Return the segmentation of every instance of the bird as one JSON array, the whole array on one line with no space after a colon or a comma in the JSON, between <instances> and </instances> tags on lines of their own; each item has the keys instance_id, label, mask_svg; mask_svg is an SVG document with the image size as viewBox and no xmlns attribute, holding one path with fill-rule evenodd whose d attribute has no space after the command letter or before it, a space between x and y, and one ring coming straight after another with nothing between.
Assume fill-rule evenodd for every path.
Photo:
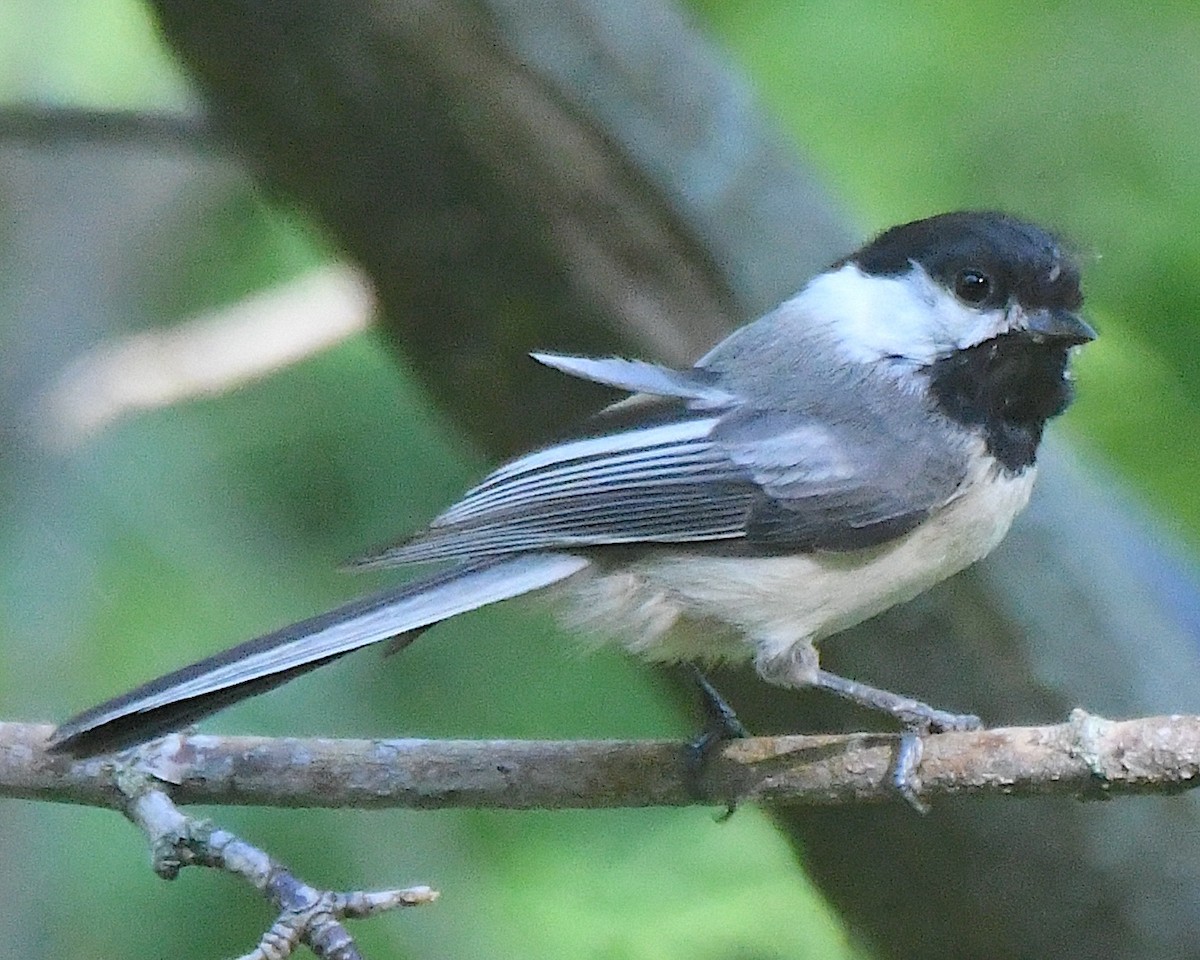
<instances>
[{"instance_id":1,"label":"bird","mask_svg":"<svg viewBox=\"0 0 1200 960\"><path fill-rule=\"evenodd\" d=\"M1030 497L1044 427L1072 401L1071 356L1097 334L1083 317L1079 263L1058 235L1006 212L968 210L940 214L889 228L805 283L795 296L726 337L687 370L634 359L535 353L533 359L560 372L629 394L598 413L570 436L501 465L418 533L357 563L363 568L439 564L432 573L201 659L69 718L50 735L49 749L82 756L128 747L172 731L366 646L382 643L399 650L433 625L470 610L537 591L550 592L567 605L569 624L653 661L751 662L765 681L790 688L819 688L892 716L907 729L928 732L976 727L980 721L820 669L819 642L913 597L983 557L999 543Z\"/></svg>"}]
</instances>

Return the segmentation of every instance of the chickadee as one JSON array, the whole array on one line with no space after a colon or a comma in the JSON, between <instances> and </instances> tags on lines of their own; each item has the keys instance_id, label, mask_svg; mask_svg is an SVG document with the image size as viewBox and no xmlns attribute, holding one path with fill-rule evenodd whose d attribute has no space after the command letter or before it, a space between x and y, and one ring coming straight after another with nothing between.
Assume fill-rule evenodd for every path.
<instances>
[{"instance_id":1,"label":"chickadee","mask_svg":"<svg viewBox=\"0 0 1200 960\"><path fill-rule=\"evenodd\" d=\"M816 643L920 593L989 553L1029 499L1043 427L1070 403L1069 353L1096 336L1079 314L1082 301L1078 268L1053 235L1029 223L995 212L955 212L894 227L810 281L796 296L721 342L689 370L673 370L642 361L535 354L535 359L557 370L634 394L597 415L576 438L535 451L500 467L414 537L361 562L365 568L443 561L441 572L255 639L157 679L68 720L53 733L52 748L82 755L140 742L264 691L361 647L389 640L399 648L437 621L553 585L571 601L576 620L654 661L753 661L764 680L791 688L818 687L886 712L913 726L942 729L978 722L820 670Z\"/></svg>"}]
</instances>

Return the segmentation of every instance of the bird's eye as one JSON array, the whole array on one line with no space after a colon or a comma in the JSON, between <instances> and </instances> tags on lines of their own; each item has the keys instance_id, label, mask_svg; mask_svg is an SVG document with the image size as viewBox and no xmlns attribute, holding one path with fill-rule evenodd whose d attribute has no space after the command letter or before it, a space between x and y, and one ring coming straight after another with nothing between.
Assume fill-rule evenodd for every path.
<instances>
[{"instance_id":1,"label":"bird's eye","mask_svg":"<svg viewBox=\"0 0 1200 960\"><path fill-rule=\"evenodd\" d=\"M960 272L955 281L955 293L965 303L976 305L983 303L989 296L992 284L990 278L980 270L969 268Z\"/></svg>"}]
</instances>

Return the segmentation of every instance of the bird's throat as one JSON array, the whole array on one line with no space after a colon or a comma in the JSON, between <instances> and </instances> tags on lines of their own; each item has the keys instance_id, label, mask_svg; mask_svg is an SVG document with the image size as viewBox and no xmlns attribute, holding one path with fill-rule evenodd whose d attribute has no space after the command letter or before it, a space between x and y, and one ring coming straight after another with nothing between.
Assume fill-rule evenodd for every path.
<instances>
[{"instance_id":1,"label":"bird's throat","mask_svg":"<svg viewBox=\"0 0 1200 960\"><path fill-rule=\"evenodd\" d=\"M932 395L940 412L957 422L981 431L987 449L1007 471L1018 472L1033 464L1046 421L1064 411L1072 398L1072 386L1067 376L1068 348L1060 344L1034 342L1025 333L1008 333L939 359L928 367Z\"/></svg>"}]
</instances>

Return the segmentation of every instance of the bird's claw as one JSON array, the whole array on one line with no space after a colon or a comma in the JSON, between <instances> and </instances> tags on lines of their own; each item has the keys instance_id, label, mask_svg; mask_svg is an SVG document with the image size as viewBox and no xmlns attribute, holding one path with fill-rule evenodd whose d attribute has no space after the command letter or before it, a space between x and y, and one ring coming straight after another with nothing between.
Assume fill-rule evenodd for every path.
<instances>
[{"instance_id":1,"label":"bird's claw","mask_svg":"<svg viewBox=\"0 0 1200 960\"><path fill-rule=\"evenodd\" d=\"M923 757L925 738L930 735L948 732L982 730L983 724L979 717L971 714L957 714L931 708L924 704L919 704L920 710L899 711L896 715L905 728L900 737L891 774L892 785L906 802L918 813L927 814L931 808L920 797L921 784L919 768Z\"/></svg>"},{"instance_id":2,"label":"bird's claw","mask_svg":"<svg viewBox=\"0 0 1200 960\"><path fill-rule=\"evenodd\" d=\"M733 709L698 668L691 666L700 691L705 715L705 725L699 734L685 745L685 771L689 792L695 797L703 797L700 782L700 777L706 764L719 744L727 740L744 738L749 735Z\"/></svg>"}]
</instances>

